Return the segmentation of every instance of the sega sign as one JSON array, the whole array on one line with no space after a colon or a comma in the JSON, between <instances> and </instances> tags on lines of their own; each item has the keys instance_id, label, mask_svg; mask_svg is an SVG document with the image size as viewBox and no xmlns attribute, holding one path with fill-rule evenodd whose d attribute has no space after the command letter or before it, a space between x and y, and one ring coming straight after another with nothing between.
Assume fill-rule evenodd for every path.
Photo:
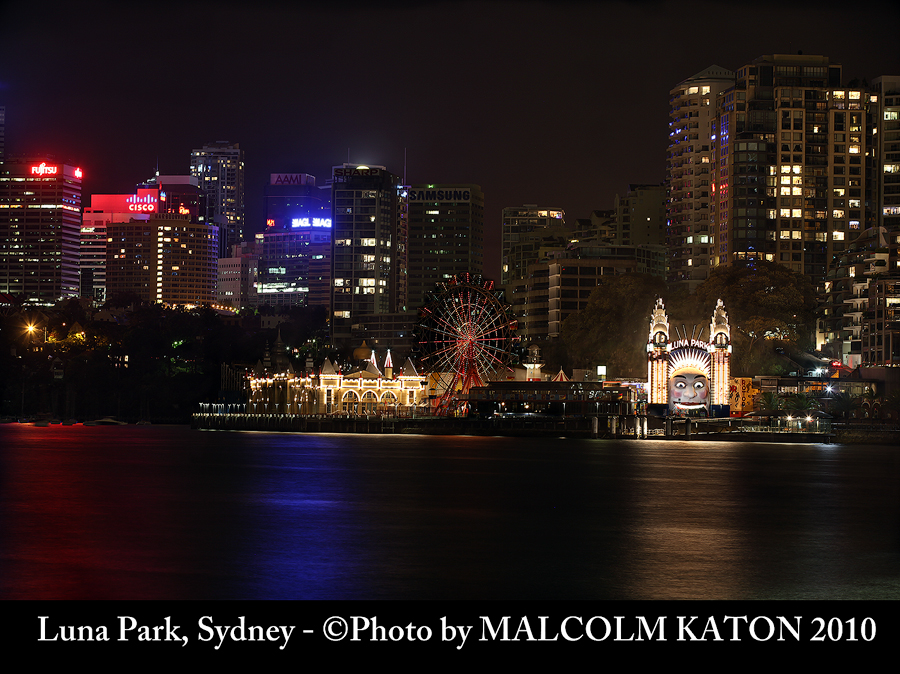
<instances>
[{"instance_id":1,"label":"sega sign","mask_svg":"<svg viewBox=\"0 0 900 674\"><path fill-rule=\"evenodd\" d=\"M291 226L294 228L313 227L328 228L332 228L332 220L329 218L311 218L307 217L305 218L295 218L291 220Z\"/></svg>"}]
</instances>

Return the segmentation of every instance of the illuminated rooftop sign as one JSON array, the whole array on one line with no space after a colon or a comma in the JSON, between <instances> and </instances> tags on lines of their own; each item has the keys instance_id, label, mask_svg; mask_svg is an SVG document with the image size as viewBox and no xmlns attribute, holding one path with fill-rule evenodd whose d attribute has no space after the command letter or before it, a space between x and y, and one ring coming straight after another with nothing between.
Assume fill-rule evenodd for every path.
<instances>
[{"instance_id":1,"label":"illuminated rooftop sign","mask_svg":"<svg viewBox=\"0 0 900 674\"><path fill-rule=\"evenodd\" d=\"M381 174L381 170L376 168L370 168L361 166L356 168L348 167L338 167L334 168L334 177L348 177L371 176L377 176Z\"/></svg>"},{"instance_id":2,"label":"illuminated rooftop sign","mask_svg":"<svg viewBox=\"0 0 900 674\"><path fill-rule=\"evenodd\" d=\"M270 174L270 185L314 185L315 181L314 177L307 174L302 173L298 174Z\"/></svg>"},{"instance_id":3,"label":"illuminated rooftop sign","mask_svg":"<svg viewBox=\"0 0 900 674\"><path fill-rule=\"evenodd\" d=\"M39 165L35 166L31 166L31 175L38 175L42 176L47 175L54 175L58 174L59 168L58 166L49 166L44 162Z\"/></svg>"},{"instance_id":4,"label":"illuminated rooftop sign","mask_svg":"<svg viewBox=\"0 0 900 674\"><path fill-rule=\"evenodd\" d=\"M311 227L332 228L332 220L329 218L310 218L295 218L291 220L291 226L294 228Z\"/></svg>"},{"instance_id":5,"label":"illuminated rooftop sign","mask_svg":"<svg viewBox=\"0 0 900 674\"><path fill-rule=\"evenodd\" d=\"M125 199L128 211L133 212L157 212L157 198L149 195L132 195Z\"/></svg>"},{"instance_id":6,"label":"illuminated rooftop sign","mask_svg":"<svg viewBox=\"0 0 900 674\"><path fill-rule=\"evenodd\" d=\"M408 196L410 202L422 201L433 202L469 202L471 199L471 192L467 189L409 189Z\"/></svg>"},{"instance_id":7,"label":"illuminated rooftop sign","mask_svg":"<svg viewBox=\"0 0 900 674\"><path fill-rule=\"evenodd\" d=\"M159 192L157 188L139 188L136 194L126 195L92 195L90 209L96 212L130 214L155 214L159 212Z\"/></svg>"}]
</instances>

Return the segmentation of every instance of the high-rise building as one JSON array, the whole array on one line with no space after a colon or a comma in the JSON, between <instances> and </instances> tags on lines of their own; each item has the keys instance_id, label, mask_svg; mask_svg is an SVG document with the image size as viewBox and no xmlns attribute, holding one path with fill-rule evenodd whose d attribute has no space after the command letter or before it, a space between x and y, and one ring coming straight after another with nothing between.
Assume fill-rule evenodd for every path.
<instances>
[{"instance_id":1,"label":"high-rise building","mask_svg":"<svg viewBox=\"0 0 900 674\"><path fill-rule=\"evenodd\" d=\"M715 136L716 102L718 94L734 86L734 72L718 66L712 66L683 81L670 91L669 140L667 156L667 179L668 193L667 216L667 243L669 250L669 283L692 291L707 278L712 247L712 224L710 204L713 200L712 185L712 173L718 162L712 148Z\"/></svg>"},{"instance_id":2,"label":"high-rise building","mask_svg":"<svg viewBox=\"0 0 900 674\"><path fill-rule=\"evenodd\" d=\"M821 299L816 341L821 348L830 345L839 353L846 340L848 323L861 300L839 276L838 261L862 232L891 220L891 141L890 102L900 103L888 92L898 88L895 77L878 77L873 87L857 83L843 84L841 66L823 55L763 55L732 73L715 66L685 81L672 91L668 181L669 283L686 283L691 291L718 265L757 260L775 261L813 279Z\"/></svg>"},{"instance_id":3,"label":"high-rise building","mask_svg":"<svg viewBox=\"0 0 900 674\"><path fill-rule=\"evenodd\" d=\"M315 178L307 174L271 174L270 184L266 186L266 229L256 235L259 269L257 285L257 300L259 304L303 306L330 306L330 279L332 236L332 217L328 193L316 187Z\"/></svg>"},{"instance_id":4,"label":"high-rise building","mask_svg":"<svg viewBox=\"0 0 900 674\"><path fill-rule=\"evenodd\" d=\"M157 176L137 186L135 195L94 195L84 217L85 229L106 229L105 296L110 299L125 293L134 293L144 301L178 305L213 304L216 300L218 245L218 228L203 221L202 216L205 205L196 179L190 176Z\"/></svg>"},{"instance_id":5,"label":"high-rise building","mask_svg":"<svg viewBox=\"0 0 900 674\"><path fill-rule=\"evenodd\" d=\"M256 241L246 242L233 246L230 257L218 259L217 301L219 305L238 309L257 305L257 285L259 258Z\"/></svg>"},{"instance_id":6,"label":"high-rise building","mask_svg":"<svg viewBox=\"0 0 900 674\"><path fill-rule=\"evenodd\" d=\"M878 223L892 233L900 233L900 76L882 76L874 79L870 91L876 98L881 107L881 114L877 115L875 141L872 148L875 154L880 208L877 213Z\"/></svg>"},{"instance_id":7,"label":"high-rise building","mask_svg":"<svg viewBox=\"0 0 900 674\"><path fill-rule=\"evenodd\" d=\"M176 215L188 218L195 222L201 221L205 206L205 202L199 190L197 180L191 176L156 176L138 185L133 194L91 195L89 206L85 208L82 218L80 259L81 295L102 302L110 296L106 293L107 229L113 223L144 222L160 214ZM138 252L138 259L150 255L145 251L142 257ZM155 301L148 294L147 301ZM126 281L120 278L117 283Z\"/></svg>"},{"instance_id":8,"label":"high-rise building","mask_svg":"<svg viewBox=\"0 0 900 674\"><path fill-rule=\"evenodd\" d=\"M207 223L214 224L220 228L219 244L220 248L220 257L227 257L230 247L241 242L243 238L245 221L244 192L244 155L238 144L227 141L218 141L205 144L202 148L193 150L191 154L191 175L198 179L200 188L206 198L205 218Z\"/></svg>"},{"instance_id":9,"label":"high-rise building","mask_svg":"<svg viewBox=\"0 0 900 674\"><path fill-rule=\"evenodd\" d=\"M0 165L0 293L22 296L28 303L51 304L63 298L77 297L79 293L79 236L81 216L82 169L44 157L39 158L8 159Z\"/></svg>"},{"instance_id":10,"label":"high-rise building","mask_svg":"<svg viewBox=\"0 0 900 674\"><path fill-rule=\"evenodd\" d=\"M349 345L352 336L352 328L361 318L404 313L408 311L408 231L406 191L400 178L392 174L384 167L345 164L333 168L332 189L332 214L333 231L331 324L333 341Z\"/></svg>"},{"instance_id":11,"label":"high-rise building","mask_svg":"<svg viewBox=\"0 0 900 674\"><path fill-rule=\"evenodd\" d=\"M526 204L519 207L508 207L503 209L502 218L501 284L505 286L513 281L524 278L528 265L536 261L538 251L548 238L567 238L571 232L566 226L564 209L558 208L539 207L535 204Z\"/></svg>"},{"instance_id":12,"label":"high-rise building","mask_svg":"<svg viewBox=\"0 0 900 674\"><path fill-rule=\"evenodd\" d=\"M158 214L145 221L132 220L126 223L110 223L107 227L108 242L106 276L107 296L113 297L121 293L136 293L143 301L177 305L214 304L216 299L218 248L218 229L209 224L193 221L188 215Z\"/></svg>"},{"instance_id":13,"label":"high-rise building","mask_svg":"<svg viewBox=\"0 0 900 674\"><path fill-rule=\"evenodd\" d=\"M409 307L414 310L426 305L426 294L434 289L437 284L453 276L467 273L481 275L483 271L484 196L479 185L470 184L412 185L408 189L409 241Z\"/></svg>"},{"instance_id":14,"label":"high-rise building","mask_svg":"<svg viewBox=\"0 0 900 674\"><path fill-rule=\"evenodd\" d=\"M5 107L0 105L0 162L4 162L5 152Z\"/></svg>"},{"instance_id":15,"label":"high-rise building","mask_svg":"<svg viewBox=\"0 0 900 674\"><path fill-rule=\"evenodd\" d=\"M620 245L665 245L667 236L666 215L667 192L665 184L653 185L636 185L632 184L624 196L616 195L615 201L616 221L615 244Z\"/></svg>"}]
</instances>

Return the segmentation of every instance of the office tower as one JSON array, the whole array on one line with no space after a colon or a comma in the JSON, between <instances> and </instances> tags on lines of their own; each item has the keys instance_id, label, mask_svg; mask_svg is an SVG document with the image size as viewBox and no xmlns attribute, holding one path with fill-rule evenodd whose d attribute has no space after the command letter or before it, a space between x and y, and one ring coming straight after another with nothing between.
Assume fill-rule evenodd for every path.
<instances>
[{"instance_id":1,"label":"office tower","mask_svg":"<svg viewBox=\"0 0 900 674\"><path fill-rule=\"evenodd\" d=\"M137 185L133 194L91 195L89 206L85 208L82 218L80 264L82 297L90 297L101 303L111 297L106 289L107 231L110 224L146 221L157 215L176 215L197 222L201 221L205 203L196 179L191 176L157 176ZM149 253L145 252L137 258L147 258ZM148 293L146 301L154 301Z\"/></svg>"},{"instance_id":2,"label":"office tower","mask_svg":"<svg viewBox=\"0 0 900 674\"><path fill-rule=\"evenodd\" d=\"M205 205L196 179L191 176L157 176L138 185L133 195L94 195L84 217L84 222L95 228L104 227L106 234L105 294L109 300L124 293L135 293L142 301L178 305L212 304L216 299L218 244L218 228L201 220Z\"/></svg>"},{"instance_id":3,"label":"office tower","mask_svg":"<svg viewBox=\"0 0 900 674\"><path fill-rule=\"evenodd\" d=\"M110 223L107 227L108 246L107 251L106 284L108 298L112 298L122 293L136 293L143 301L174 305L192 305L211 304L216 301L218 246L218 228L204 223L192 221L189 216L174 214L157 214L144 221L132 220L126 223Z\"/></svg>"},{"instance_id":4,"label":"office tower","mask_svg":"<svg viewBox=\"0 0 900 674\"><path fill-rule=\"evenodd\" d=\"M330 305L330 278L332 235L332 221L330 204L316 184L313 176L306 174L271 174L269 183L266 187L266 229L256 235L259 269L257 285L257 300L260 305L293 306Z\"/></svg>"},{"instance_id":5,"label":"office tower","mask_svg":"<svg viewBox=\"0 0 900 674\"><path fill-rule=\"evenodd\" d=\"M567 239L572 232L566 227L564 210L560 208L539 207L535 204L525 204L524 206L504 208L502 214L502 239L501 282L504 286L524 277L528 264L537 260L538 250L549 240Z\"/></svg>"},{"instance_id":6,"label":"office tower","mask_svg":"<svg viewBox=\"0 0 900 674\"><path fill-rule=\"evenodd\" d=\"M616 195L615 201L616 221L615 244L620 245L643 244L652 245L665 245L667 236L666 215L667 191L665 184L653 185L637 185L631 184L625 196Z\"/></svg>"},{"instance_id":7,"label":"office tower","mask_svg":"<svg viewBox=\"0 0 900 674\"><path fill-rule=\"evenodd\" d=\"M363 318L407 312L408 237L407 200L401 179L387 171L386 167L344 164L333 168L332 193L333 252L332 257L332 338L335 343L349 344L352 338L352 327Z\"/></svg>"},{"instance_id":8,"label":"office tower","mask_svg":"<svg viewBox=\"0 0 900 674\"><path fill-rule=\"evenodd\" d=\"M459 274L483 274L483 262L484 196L479 185L468 184L412 185L408 190L409 240L409 308L416 309L426 304L426 294L434 289L436 284Z\"/></svg>"},{"instance_id":9,"label":"office tower","mask_svg":"<svg viewBox=\"0 0 900 674\"><path fill-rule=\"evenodd\" d=\"M26 303L52 304L61 299L77 297L79 292L79 234L81 218L82 169L45 157L8 160L0 165L0 293L22 296Z\"/></svg>"},{"instance_id":10,"label":"office tower","mask_svg":"<svg viewBox=\"0 0 900 674\"><path fill-rule=\"evenodd\" d=\"M219 305L239 309L245 307L252 307L257 305L257 286L259 258L256 241L251 242L243 242L232 247L230 257L218 259L217 301Z\"/></svg>"},{"instance_id":11,"label":"office tower","mask_svg":"<svg viewBox=\"0 0 900 674\"><path fill-rule=\"evenodd\" d=\"M80 258L81 290L82 297L90 297L100 304L107 299L106 272L106 263L108 228L111 223L126 223L132 221L146 221L159 211L158 189L138 188L133 195L91 195L89 205L85 209L82 217ZM143 257L148 258L150 254L148 245Z\"/></svg>"},{"instance_id":12,"label":"office tower","mask_svg":"<svg viewBox=\"0 0 900 674\"><path fill-rule=\"evenodd\" d=\"M218 141L204 145L201 149L192 150L190 174L198 179L200 188L206 198L205 221L220 228L220 257L226 257L231 246L241 242L243 238L245 220L244 207L244 155L238 144L227 141Z\"/></svg>"},{"instance_id":13,"label":"office tower","mask_svg":"<svg viewBox=\"0 0 900 674\"><path fill-rule=\"evenodd\" d=\"M718 162L712 148L715 132L713 128L716 118L716 101L719 93L734 86L734 72L718 66L712 66L683 81L670 91L669 140L667 155L667 184L669 193L667 207L667 244L669 248L669 283L692 291L708 276L711 251L712 223L710 205L713 200L711 180L713 170Z\"/></svg>"}]
</instances>

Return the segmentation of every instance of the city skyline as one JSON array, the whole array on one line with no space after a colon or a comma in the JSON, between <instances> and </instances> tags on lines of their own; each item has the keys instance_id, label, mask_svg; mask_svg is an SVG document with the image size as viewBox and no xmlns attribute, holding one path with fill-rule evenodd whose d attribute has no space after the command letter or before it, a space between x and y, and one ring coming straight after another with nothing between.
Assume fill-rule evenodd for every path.
<instances>
[{"instance_id":1,"label":"city skyline","mask_svg":"<svg viewBox=\"0 0 900 674\"><path fill-rule=\"evenodd\" d=\"M633 183L664 182L669 90L711 64L732 69L765 53L822 54L843 65L845 81L900 73L900 56L888 48L898 10L884 2L868 5L865 31L847 29L847 9L837 3L764 4L742 14L719 3L697 3L689 7L666 2L603 3L385 3L373 8L351 2L341 10L263 2L252 13L231 2L215 13L204 3L183 7L165 4L154 14L101 2L85 7L51 3L38 17L23 6L5 6L0 38L0 102L6 109L6 154L51 153L85 167L84 193L121 193L159 169L162 174L188 174L191 150L218 139L237 142L246 153L247 239L264 225L264 186L270 172L305 172L325 182L332 167L347 161L382 165L410 183L479 183L485 194L485 274L498 276L501 210L526 203L558 203L572 220L606 208ZM71 59L72 69L53 67L61 59Z\"/></svg>"}]
</instances>

